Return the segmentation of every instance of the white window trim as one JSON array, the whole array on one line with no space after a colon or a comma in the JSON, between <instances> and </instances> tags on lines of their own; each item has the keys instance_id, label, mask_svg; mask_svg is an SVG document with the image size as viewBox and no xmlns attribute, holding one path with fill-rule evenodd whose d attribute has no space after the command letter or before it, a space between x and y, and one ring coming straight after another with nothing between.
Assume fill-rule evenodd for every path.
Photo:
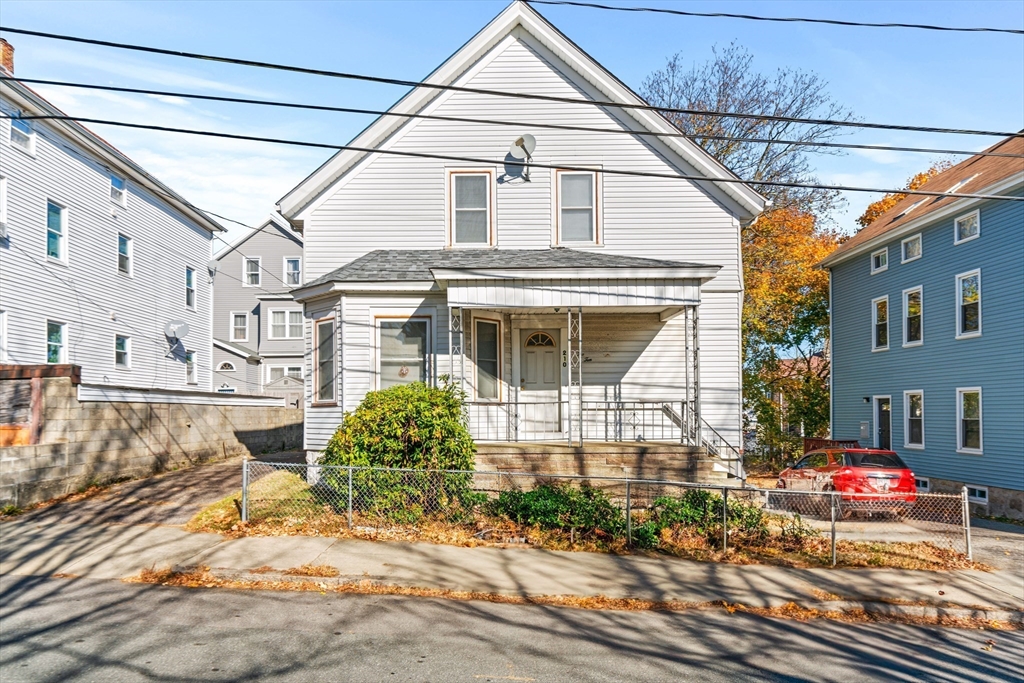
<instances>
[{"instance_id":1,"label":"white window trim","mask_svg":"<svg viewBox=\"0 0 1024 683\"><path fill-rule=\"evenodd\" d=\"M446 170L446 218L447 246L451 248L467 249L492 248L497 245L496 224L496 183L495 179L496 171L492 168L452 168ZM486 243L476 243L460 244L455 241L455 177L461 175L484 175L488 175L487 212L488 239Z\"/></svg>"},{"instance_id":2,"label":"white window trim","mask_svg":"<svg viewBox=\"0 0 1024 683\"><path fill-rule=\"evenodd\" d=\"M118 241L116 255L117 256L116 271L118 275L125 276L130 278L134 278L134 239L124 233L117 233ZM120 256L119 243L123 236L127 241L128 272L123 272L120 268Z\"/></svg>"},{"instance_id":3,"label":"white window trim","mask_svg":"<svg viewBox=\"0 0 1024 683\"><path fill-rule=\"evenodd\" d=\"M913 287L903 290L902 295L902 347L906 348L911 347L922 346L924 342L924 308L923 285ZM908 320L908 299L909 295L916 292L920 294L921 304L921 336L919 340L911 342L907 342Z\"/></svg>"},{"instance_id":4,"label":"white window trim","mask_svg":"<svg viewBox=\"0 0 1024 683\"><path fill-rule=\"evenodd\" d=\"M115 334L114 355L114 365L115 369L120 370L127 371L131 370L132 364L132 341L129 335ZM116 342L118 337L126 339L126 348L125 350L127 363L124 365L117 364L117 353Z\"/></svg>"},{"instance_id":5,"label":"white window trim","mask_svg":"<svg viewBox=\"0 0 1024 683\"><path fill-rule=\"evenodd\" d=\"M903 392L904 432L904 447L909 449L922 450L925 448L925 415L924 390L908 390ZM922 418L921 433L921 444L914 444L909 441L910 429L910 395L919 395L921 398Z\"/></svg>"},{"instance_id":6,"label":"white window trim","mask_svg":"<svg viewBox=\"0 0 1024 683\"><path fill-rule=\"evenodd\" d=\"M112 191L114 189L113 182L115 178L122 181L124 188L121 190L122 194L120 201L114 199L113 196L110 196L111 203L122 208L126 208L127 204L128 187L128 183L126 178L115 173L109 172L110 180L110 185L109 189Z\"/></svg>"},{"instance_id":7,"label":"white window trim","mask_svg":"<svg viewBox=\"0 0 1024 683\"><path fill-rule=\"evenodd\" d=\"M198 385L198 359L197 352L194 350L186 349L184 357L185 359L185 382L189 385ZM189 354L191 354L193 358L192 365L192 379L189 378L188 359Z\"/></svg>"},{"instance_id":8,"label":"white window trim","mask_svg":"<svg viewBox=\"0 0 1024 683\"><path fill-rule=\"evenodd\" d=\"M217 365L217 372L234 372L237 370L235 364L229 361L223 361ZM226 364L230 369L223 368Z\"/></svg>"},{"instance_id":9,"label":"white window trim","mask_svg":"<svg viewBox=\"0 0 1024 683\"><path fill-rule=\"evenodd\" d=\"M503 371L504 363L504 332L502 318L498 315L491 315L474 313L471 318L472 330L472 348L474 400L500 402L504 393L504 375ZM476 341L476 325L478 321L489 323L497 325L498 355L497 361L498 365L497 385L498 395L494 398L484 398L479 395L479 368L477 357L478 345Z\"/></svg>"},{"instance_id":10,"label":"white window trim","mask_svg":"<svg viewBox=\"0 0 1024 683\"><path fill-rule=\"evenodd\" d=\"M304 368L301 363L297 364L278 364L266 366L265 377L265 383L269 384L272 381L271 376L271 369L284 369L284 376L291 376L287 374L288 368L300 368L300 376L293 379L305 380L306 373Z\"/></svg>"},{"instance_id":11,"label":"white window trim","mask_svg":"<svg viewBox=\"0 0 1024 683\"><path fill-rule=\"evenodd\" d=\"M975 455L982 455L984 446L983 405L983 397L981 387L958 387L956 390L956 453ZM979 449L963 448L961 445L963 441L962 424L963 394L977 392L979 399L979 444Z\"/></svg>"},{"instance_id":12,"label":"white window trim","mask_svg":"<svg viewBox=\"0 0 1024 683\"><path fill-rule=\"evenodd\" d=\"M887 295L871 300L871 346L872 352L877 352L888 351L891 343L891 308L889 305L889 299ZM887 314L886 323L886 336L887 344L884 346L875 346L876 339L877 311L876 304L884 300L887 304L886 308Z\"/></svg>"},{"instance_id":13,"label":"white window trim","mask_svg":"<svg viewBox=\"0 0 1024 683\"><path fill-rule=\"evenodd\" d=\"M302 258L293 256L284 256L282 262L282 273L284 277L283 279L286 286L293 286L298 287L302 285L303 269ZM289 272L287 266L289 261L293 260L297 260L299 263L298 278L299 282L293 285L287 282Z\"/></svg>"},{"instance_id":14,"label":"white window trim","mask_svg":"<svg viewBox=\"0 0 1024 683\"><path fill-rule=\"evenodd\" d=\"M925 477L914 475L915 483L916 488L917 486L917 492L924 493L930 493L932 489L930 479L929 477Z\"/></svg>"},{"instance_id":15,"label":"white window trim","mask_svg":"<svg viewBox=\"0 0 1024 683\"><path fill-rule=\"evenodd\" d=\"M902 240L900 249L901 253L901 264L912 262L922 258L923 254L923 241L921 233L915 234ZM906 244L916 240L919 242L920 248L920 253L916 256L908 258L906 256Z\"/></svg>"},{"instance_id":16,"label":"white window trim","mask_svg":"<svg viewBox=\"0 0 1024 683\"><path fill-rule=\"evenodd\" d=\"M397 312L373 312L375 342L374 347L374 390L380 390L381 366L380 368L381 354L380 321L427 321L427 347L425 351L426 366L425 370L426 384L432 387L435 383L434 334L435 336L434 315L420 311L407 313Z\"/></svg>"},{"instance_id":17,"label":"white window trim","mask_svg":"<svg viewBox=\"0 0 1024 683\"><path fill-rule=\"evenodd\" d=\"M983 322L983 295L981 273L981 268L958 274L955 277L956 333L955 339L966 339L978 337L982 336ZM961 280L977 274L978 282L978 330L965 333L961 332L962 328Z\"/></svg>"},{"instance_id":18,"label":"white window trim","mask_svg":"<svg viewBox=\"0 0 1024 683\"><path fill-rule=\"evenodd\" d=\"M980 237L981 233L980 209L975 209L975 210L955 217L953 221L954 233L954 245L959 245L971 241ZM959 232L957 224L961 220L972 216L972 215L976 217L978 228L976 234L959 240Z\"/></svg>"},{"instance_id":19,"label":"white window trim","mask_svg":"<svg viewBox=\"0 0 1024 683\"><path fill-rule=\"evenodd\" d=\"M268 340L296 340L304 338L304 317L303 320L303 328L298 336L289 336L288 333L291 326L289 318L291 313L302 313L302 310L290 309L284 309L278 308L276 309L269 309L267 317L268 324L267 335ZM273 333L273 317L275 312L285 312L285 336L275 336Z\"/></svg>"},{"instance_id":20,"label":"white window trim","mask_svg":"<svg viewBox=\"0 0 1024 683\"><path fill-rule=\"evenodd\" d=\"M968 502L981 505L988 506L989 498L989 488L986 486L981 486L968 484L964 487L968 489ZM972 488L977 491L985 491L985 497L983 498L971 495L969 492Z\"/></svg>"},{"instance_id":21,"label":"white window trim","mask_svg":"<svg viewBox=\"0 0 1024 683\"><path fill-rule=\"evenodd\" d=\"M231 311L229 314L229 339L233 342L248 342L249 338L248 334L250 325L249 315L249 311ZM234 336L235 330L234 319L236 315L244 315L246 321L244 338L237 338Z\"/></svg>"},{"instance_id":22,"label":"white window trim","mask_svg":"<svg viewBox=\"0 0 1024 683\"><path fill-rule=\"evenodd\" d=\"M251 257L243 256L242 261L242 286L250 288L260 288L262 285L262 257ZM248 284L248 273L247 266L250 261L256 261L258 265L257 276L258 284Z\"/></svg>"},{"instance_id":23,"label":"white window trim","mask_svg":"<svg viewBox=\"0 0 1024 683\"><path fill-rule=\"evenodd\" d=\"M312 406L320 406L337 405L339 376L338 369L339 358L338 347L338 328L336 316L332 314L323 318L313 320L312 325L311 353L312 363L312 383L310 397ZM320 398L319 393L320 380L319 335L318 326L329 323L333 326L332 335L333 358L334 372L334 380L332 384L332 396L328 398Z\"/></svg>"},{"instance_id":24,"label":"white window trim","mask_svg":"<svg viewBox=\"0 0 1024 683\"><path fill-rule=\"evenodd\" d=\"M603 187L603 175L600 168L574 170L562 169L553 169L552 185L554 194L552 203L553 213L553 245L558 246L566 245L571 246L603 246L603 204L602 199ZM593 205L594 227L594 240L580 241L563 240L561 236L561 197L560 178L562 174L584 174L589 172L593 177Z\"/></svg>"},{"instance_id":25,"label":"white window trim","mask_svg":"<svg viewBox=\"0 0 1024 683\"><path fill-rule=\"evenodd\" d=\"M893 428L892 415L892 402L891 395L872 395L873 429L873 438L872 443L874 449L880 449L879 436L879 432L880 422L879 418L880 410L880 400L887 399L889 402L890 430L889 428L890 450L893 444L892 433Z\"/></svg>"},{"instance_id":26,"label":"white window trim","mask_svg":"<svg viewBox=\"0 0 1024 683\"><path fill-rule=\"evenodd\" d=\"M195 311L197 310L198 297L198 291L196 286L197 270L190 266L186 266L184 281L186 294L185 299L185 306L186 310ZM192 286L188 286L188 273L190 270L192 274ZM192 290L192 304L188 305L188 291Z\"/></svg>"},{"instance_id":27,"label":"white window trim","mask_svg":"<svg viewBox=\"0 0 1024 683\"><path fill-rule=\"evenodd\" d=\"M889 265L888 250L888 246L871 252L870 259L870 271L872 275L887 271ZM877 268L875 266L875 256L884 252L886 256L886 261L885 266Z\"/></svg>"},{"instance_id":28,"label":"white window trim","mask_svg":"<svg viewBox=\"0 0 1024 683\"><path fill-rule=\"evenodd\" d=\"M35 159L37 150L37 131L33 121L21 119L29 128L29 133L28 150L19 145L15 144L11 138L15 129L13 124L14 118L18 118L25 113L18 110L16 117L10 119L10 130L7 137L7 141L9 146Z\"/></svg>"},{"instance_id":29,"label":"white window trim","mask_svg":"<svg viewBox=\"0 0 1024 683\"><path fill-rule=\"evenodd\" d=\"M43 329L44 335L44 364L52 365L59 364L66 364L68 359L67 352L68 341L67 324L59 321L47 319L45 320ZM60 356L57 363L50 363L48 359L49 353L49 347L48 328L50 324L59 325L61 329L61 333Z\"/></svg>"},{"instance_id":30,"label":"white window trim","mask_svg":"<svg viewBox=\"0 0 1024 683\"><path fill-rule=\"evenodd\" d=\"M69 218L69 210L66 204L57 201L48 197L44 206L44 216L43 220L45 232L44 247L47 262L65 265L69 264L68 234ZM49 231L48 218L48 207L50 203L61 208L61 228L60 243L61 257L57 258L50 256L48 252L48 235Z\"/></svg>"}]
</instances>

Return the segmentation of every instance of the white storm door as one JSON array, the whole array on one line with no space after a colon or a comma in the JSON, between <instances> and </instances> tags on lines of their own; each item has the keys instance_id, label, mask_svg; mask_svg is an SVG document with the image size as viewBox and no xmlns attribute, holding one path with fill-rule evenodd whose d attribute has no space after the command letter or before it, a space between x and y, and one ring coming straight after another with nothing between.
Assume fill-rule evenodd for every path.
<instances>
[{"instance_id":1,"label":"white storm door","mask_svg":"<svg viewBox=\"0 0 1024 683\"><path fill-rule=\"evenodd\" d=\"M548 434L554 435L561 432L560 390L561 386L561 377L559 361L559 329L547 330L525 330L521 331L519 413L521 435L534 438Z\"/></svg>"}]
</instances>

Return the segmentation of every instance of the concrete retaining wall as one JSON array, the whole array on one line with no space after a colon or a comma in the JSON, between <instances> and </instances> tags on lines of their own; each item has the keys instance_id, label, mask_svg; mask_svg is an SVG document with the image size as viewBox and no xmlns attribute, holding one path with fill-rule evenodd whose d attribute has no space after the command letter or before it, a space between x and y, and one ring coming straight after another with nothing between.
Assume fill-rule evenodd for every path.
<instances>
[{"instance_id":1,"label":"concrete retaining wall","mask_svg":"<svg viewBox=\"0 0 1024 683\"><path fill-rule=\"evenodd\" d=\"M40 402L33 406L32 443L0 448L0 506L12 504L20 507L78 490L94 483L105 483L119 478L143 476L174 468L234 457L302 448L303 416L302 409L269 406L205 404L182 402L79 401L76 377L36 377L30 381L42 384L33 394Z\"/></svg>"}]
</instances>

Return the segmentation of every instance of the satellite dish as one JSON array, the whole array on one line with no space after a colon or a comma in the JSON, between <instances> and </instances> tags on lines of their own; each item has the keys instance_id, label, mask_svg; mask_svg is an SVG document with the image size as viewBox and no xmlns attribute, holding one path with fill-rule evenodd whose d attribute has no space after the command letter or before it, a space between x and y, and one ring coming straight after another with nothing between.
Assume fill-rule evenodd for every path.
<instances>
[{"instance_id":1,"label":"satellite dish","mask_svg":"<svg viewBox=\"0 0 1024 683\"><path fill-rule=\"evenodd\" d=\"M177 320L171 320L166 323L164 327L164 334L170 339L176 342L176 341L185 337L189 331L189 326L185 321Z\"/></svg>"},{"instance_id":2,"label":"satellite dish","mask_svg":"<svg viewBox=\"0 0 1024 683\"><path fill-rule=\"evenodd\" d=\"M524 159L528 160L532 159L532 155L536 147L536 141L535 137L529 134L524 134L513 141L510 147L509 152L514 158L522 160Z\"/></svg>"}]
</instances>

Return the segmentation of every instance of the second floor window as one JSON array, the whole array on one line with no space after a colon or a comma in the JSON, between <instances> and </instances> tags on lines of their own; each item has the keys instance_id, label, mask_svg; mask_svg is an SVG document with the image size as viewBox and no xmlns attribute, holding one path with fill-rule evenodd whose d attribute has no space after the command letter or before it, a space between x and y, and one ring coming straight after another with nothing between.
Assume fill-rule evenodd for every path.
<instances>
[{"instance_id":1,"label":"second floor window","mask_svg":"<svg viewBox=\"0 0 1024 683\"><path fill-rule=\"evenodd\" d=\"M303 337L303 315L301 311L282 311L271 311L271 319L270 338L275 339L299 339Z\"/></svg>"},{"instance_id":2,"label":"second floor window","mask_svg":"<svg viewBox=\"0 0 1024 683\"><path fill-rule=\"evenodd\" d=\"M125 206L126 202L126 181L122 178L115 175L110 175L110 197L112 201L121 206Z\"/></svg>"},{"instance_id":3,"label":"second floor window","mask_svg":"<svg viewBox=\"0 0 1024 683\"><path fill-rule=\"evenodd\" d=\"M955 238L954 243L956 244L976 238L980 235L980 214L978 210L955 219Z\"/></svg>"},{"instance_id":4,"label":"second floor window","mask_svg":"<svg viewBox=\"0 0 1024 683\"><path fill-rule=\"evenodd\" d=\"M956 278L958 303L957 308L957 337L966 337L977 336L981 334L981 299L980 270L971 272L960 275Z\"/></svg>"},{"instance_id":5,"label":"second floor window","mask_svg":"<svg viewBox=\"0 0 1024 683\"><path fill-rule=\"evenodd\" d=\"M888 264L888 247L871 253L871 273L873 274L887 270Z\"/></svg>"},{"instance_id":6,"label":"second floor window","mask_svg":"<svg viewBox=\"0 0 1024 683\"><path fill-rule=\"evenodd\" d=\"M286 258L284 262L285 270L285 284L297 286L301 284L301 258Z\"/></svg>"},{"instance_id":7,"label":"second floor window","mask_svg":"<svg viewBox=\"0 0 1024 683\"><path fill-rule=\"evenodd\" d=\"M453 173L451 177L453 201L452 208L452 241L454 246L485 246L490 244L491 224L490 196L491 174L484 172L467 172L465 173Z\"/></svg>"},{"instance_id":8,"label":"second floor window","mask_svg":"<svg viewBox=\"0 0 1024 683\"><path fill-rule=\"evenodd\" d=\"M132 240L124 235L118 234L118 271L123 274L131 275L132 245Z\"/></svg>"},{"instance_id":9,"label":"second floor window","mask_svg":"<svg viewBox=\"0 0 1024 683\"><path fill-rule=\"evenodd\" d=\"M904 292L904 345L916 345L923 342L923 317L922 288L911 289Z\"/></svg>"},{"instance_id":10,"label":"second floor window","mask_svg":"<svg viewBox=\"0 0 1024 683\"><path fill-rule=\"evenodd\" d=\"M12 145L30 154L34 154L35 135L30 122L19 118L11 118L10 141Z\"/></svg>"},{"instance_id":11,"label":"second floor window","mask_svg":"<svg viewBox=\"0 0 1024 683\"><path fill-rule=\"evenodd\" d=\"M902 262L904 263L915 260L921 257L922 253L922 246L921 235L919 234L903 240L901 244L902 252Z\"/></svg>"},{"instance_id":12,"label":"second floor window","mask_svg":"<svg viewBox=\"0 0 1024 683\"><path fill-rule=\"evenodd\" d=\"M883 297L872 302L873 308L873 350L884 350L888 348L888 297Z\"/></svg>"},{"instance_id":13,"label":"second floor window","mask_svg":"<svg viewBox=\"0 0 1024 683\"><path fill-rule=\"evenodd\" d=\"M244 263L243 284L246 286L253 286L257 287L261 286L261 274L260 259L258 258L245 258Z\"/></svg>"},{"instance_id":14,"label":"second floor window","mask_svg":"<svg viewBox=\"0 0 1024 683\"><path fill-rule=\"evenodd\" d=\"M247 341L248 331L248 314L244 312L235 312L231 314L232 327L231 330L231 341Z\"/></svg>"},{"instance_id":15,"label":"second floor window","mask_svg":"<svg viewBox=\"0 0 1024 683\"><path fill-rule=\"evenodd\" d=\"M62 261L66 261L66 209L53 202L47 202L47 257Z\"/></svg>"},{"instance_id":16,"label":"second floor window","mask_svg":"<svg viewBox=\"0 0 1024 683\"><path fill-rule=\"evenodd\" d=\"M195 275L195 270L187 267L185 270L185 303L187 308L191 310L195 310L196 302Z\"/></svg>"},{"instance_id":17,"label":"second floor window","mask_svg":"<svg viewBox=\"0 0 1024 683\"><path fill-rule=\"evenodd\" d=\"M596 173L588 172L559 172L557 176L558 180L558 204L559 242L596 242Z\"/></svg>"},{"instance_id":18,"label":"second floor window","mask_svg":"<svg viewBox=\"0 0 1024 683\"><path fill-rule=\"evenodd\" d=\"M130 341L129 337L120 335L115 335L115 363L116 367L126 369L130 367Z\"/></svg>"}]
</instances>

